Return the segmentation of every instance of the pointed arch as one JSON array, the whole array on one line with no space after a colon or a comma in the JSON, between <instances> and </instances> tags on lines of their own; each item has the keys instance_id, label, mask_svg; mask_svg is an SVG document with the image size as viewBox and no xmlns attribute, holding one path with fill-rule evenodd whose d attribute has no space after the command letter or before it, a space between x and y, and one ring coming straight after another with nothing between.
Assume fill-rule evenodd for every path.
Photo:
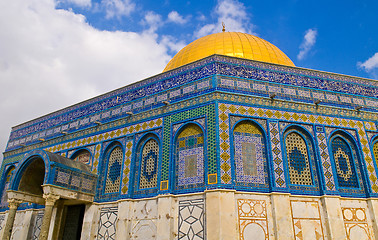
<instances>
[{"instance_id":1,"label":"pointed arch","mask_svg":"<svg viewBox=\"0 0 378 240\"><path fill-rule=\"evenodd\" d=\"M285 143L288 162L290 181L291 184L302 185L313 185L312 176L310 165L309 154L307 144L303 136L296 131L291 131L285 135Z\"/></svg>"},{"instance_id":2,"label":"pointed arch","mask_svg":"<svg viewBox=\"0 0 378 240\"><path fill-rule=\"evenodd\" d=\"M284 131L283 138L285 155L288 172L289 186L292 191L296 191L299 193L303 193L303 191L310 191L314 193L320 193L319 180L319 167L317 163L313 135L310 131L313 129L308 130L304 127L299 125L289 125Z\"/></svg>"},{"instance_id":3,"label":"pointed arch","mask_svg":"<svg viewBox=\"0 0 378 240\"><path fill-rule=\"evenodd\" d=\"M204 187L205 182L204 179L204 173L205 150L204 146L205 140L204 130L196 123L192 122L184 125L180 128L176 135L175 140L175 186L176 191L184 190L190 188L192 189Z\"/></svg>"},{"instance_id":4,"label":"pointed arch","mask_svg":"<svg viewBox=\"0 0 378 240\"><path fill-rule=\"evenodd\" d=\"M244 119L235 124L233 131L233 151L235 184L240 187L268 187L269 185L266 146L266 139L264 131L258 124L251 120Z\"/></svg>"},{"instance_id":5,"label":"pointed arch","mask_svg":"<svg viewBox=\"0 0 378 240\"><path fill-rule=\"evenodd\" d=\"M353 140L344 133L342 132L336 132L330 139L332 156L334 163L338 186L340 188L359 188L358 174L356 168L357 158L358 158L355 145Z\"/></svg>"},{"instance_id":6,"label":"pointed arch","mask_svg":"<svg viewBox=\"0 0 378 240\"><path fill-rule=\"evenodd\" d=\"M115 196L119 193L120 189L120 185L121 177L124 152L123 148L120 142L116 141L109 144L104 153L104 157L103 166L104 171L105 178L104 176L103 193L106 195L110 196Z\"/></svg>"},{"instance_id":7,"label":"pointed arch","mask_svg":"<svg viewBox=\"0 0 378 240\"><path fill-rule=\"evenodd\" d=\"M161 153L160 146L161 146L159 137L153 133L146 133L140 140L137 145L136 150L135 162L134 171L134 177L133 192L134 196L138 196L142 195L146 196L156 194L158 190L158 184L160 175L159 172L160 159Z\"/></svg>"},{"instance_id":8,"label":"pointed arch","mask_svg":"<svg viewBox=\"0 0 378 240\"><path fill-rule=\"evenodd\" d=\"M86 164L90 164L91 162L91 152L85 148L83 148L74 152L70 158L76 161Z\"/></svg>"}]
</instances>

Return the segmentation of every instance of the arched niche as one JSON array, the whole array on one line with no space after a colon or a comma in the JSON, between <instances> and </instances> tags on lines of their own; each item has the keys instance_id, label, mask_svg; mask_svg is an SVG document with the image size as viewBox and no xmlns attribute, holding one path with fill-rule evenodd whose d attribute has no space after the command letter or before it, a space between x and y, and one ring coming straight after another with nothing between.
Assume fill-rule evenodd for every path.
<instances>
[{"instance_id":1,"label":"arched niche","mask_svg":"<svg viewBox=\"0 0 378 240\"><path fill-rule=\"evenodd\" d=\"M91 158L91 153L86 149L80 149L74 153L71 157L72 160L86 164L90 164Z\"/></svg>"},{"instance_id":2,"label":"arched niche","mask_svg":"<svg viewBox=\"0 0 378 240\"><path fill-rule=\"evenodd\" d=\"M19 182L18 189L17 188L18 191L27 193L35 195L42 196L43 194L43 190L42 186L44 182L45 172L45 164L41 157L34 157L30 162L25 168Z\"/></svg>"}]
</instances>

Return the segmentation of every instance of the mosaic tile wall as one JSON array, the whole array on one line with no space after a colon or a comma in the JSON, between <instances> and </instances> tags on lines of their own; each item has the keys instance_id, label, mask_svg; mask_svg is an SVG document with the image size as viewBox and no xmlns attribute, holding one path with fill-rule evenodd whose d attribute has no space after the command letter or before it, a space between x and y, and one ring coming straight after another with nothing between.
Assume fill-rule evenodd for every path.
<instances>
[{"instance_id":1,"label":"mosaic tile wall","mask_svg":"<svg viewBox=\"0 0 378 240\"><path fill-rule=\"evenodd\" d=\"M333 174L330 155L329 150L327 143L327 138L322 127L318 126L316 128L317 133L316 134L318 142L318 149L320 152L321 164L324 176L325 182L325 186L327 191L335 191L335 182Z\"/></svg>"},{"instance_id":2,"label":"mosaic tile wall","mask_svg":"<svg viewBox=\"0 0 378 240\"><path fill-rule=\"evenodd\" d=\"M95 121L111 119L123 115L133 107L137 112L139 108L150 107L155 104L158 108L171 93L163 91L181 86L179 95L183 95L190 91L203 91L210 87L208 79L195 85L183 86L197 79L205 78L213 74L238 77L242 76L246 79L234 85L245 90L255 86L245 80L250 79L295 86L299 84L303 87L326 90L336 92L342 92L373 97L377 97L376 82L365 79L309 70L292 68L239 59L228 58L223 56L213 56L174 71L163 74L117 90L67 108L54 113L20 125L13 128L8 148L10 149L20 144L34 141L39 138L48 137L58 134L62 131L74 130L83 126L93 126ZM321 94L325 101L333 101L338 100L360 105L364 103L363 99L357 97L354 101L347 96L338 96L338 94L328 94L313 92L313 97L318 98ZM372 104L377 107L375 99L366 99L364 104L368 106ZM294 93L293 89L288 87L281 93ZM309 96L299 91L297 95ZM122 106L134 100L133 104ZM144 99L141 101L134 101L137 99ZM39 131L40 133L30 135Z\"/></svg>"},{"instance_id":3,"label":"mosaic tile wall","mask_svg":"<svg viewBox=\"0 0 378 240\"><path fill-rule=\"evenodd\" d=\"M205 117L206 121L206 131L205 133L208 140L206 145L207 149L205 149L208 164L204 167L207 168L208 174L217 174L216 144L215 106L214 104L198 107L190 110L186 110L166 117L164 119L163 145L161 177L162 185L168 186L169 176L169 170L171 158L169 153L175 149L171 149L170 144L173 140L172 132L174 131L173 127L174 125L184 121L194 121L199 118L202 119Z\"/></svg>"},{"instance_id":4,"label":"mosaic tile wall","mask_svg":"<svg viewBox=\"0 0 378 240\"><path fill-rule=\"evenodd\" d=\"M118 214L118 207L103 207L100 212L100 216L98 228L97 239L100 240L106 239L109 240L115 240L116 232L116 222Z\"/></svg>"},{"instance_id":5,"label":"mosaic tile wall","mask_svg":"<svg viewBox=\"0 0 378 240\"><path fill-rule=\"evenodd\" d=\"M283 172L279 166L280 162L279 158L282 150L277 147L278 143L274 138L279 134L278 124L274 121L282 121L303 124L303 123L318 126L323 125L335 127L339 129L355 129L358 133L362 150L363 157L367 167L367 171L372 189L373 194L378 192L376 175L376 171L369 151L367 137L365 128L376 131L375 124L348 119L305 113L300 113L256 107L236 105L232 104L220 103L218 108L220 145L220 171L222 183L230 184L232 173L231 157L229 153L230 149L230 117L235 115L247 117L269 119L269 130L273 155L273 165L274 169L276 186L283 185L279 176L284 176ZM319 192L319 184L317 180L318 177L313 177L314 182L312 187L295 187L291 186L290 189L301 191L303 190L315 192ZM322 169L326 169L331 170L333 166L329 166L329 155L327 158L323 145L322 158ZM324 181L329 185L325 188L334 189L334 182L332 174L324 174ZM341 191L342 194L350 196L356 193L362 193L361 190L357 191L351 189L348 191ZM308 146L310 154L315 158L315 150L311 143ZM312 174L316 174L316 163L311 163ZM321 137L326 137L321 134L320 138L326 146L327 142ZM305 142L312 142L310 139Z\"/></svg>"},{"instance_id":6,"label":"mosaic tile wall","mask_svg":"<svg viewBox=\"0 0 378 240\"><path fill-rule=\"evenodd\" d=\"M254 239L255 240L268 240L269 238L268 220L267 217L266 204L265 200L245 199L238 199L237 202L238 219L239 233L240 240Z\"/></svg>"},{"instance_id":7,"label":"mosaic tile wall","mask_svg":"<svg viewBox=\"0 0 378 240\"><path fill-rule=\"evenodd\" d=\"M237 185L247 187L268 186L267 171L267 158L265 152L265 140L261 131L254 124L249 121L242 121L236 125L233 132L234 136L234 155L236 182Z\"/></svg>"},{"instance_id":8,"label":"mosaic tile wall","mask_svg":"<svg viewBox=\"0 0 378 240\"><path fill-rule=\"evenodd\" d=\"M124 157L125 161L124 162L122 179L121 192L123 194L127 194L130 177L130 168L132 153L133 145L133 141L127 141L126 144L125 156Z\"/></svg>"},{"instance_id":9,"label":"mosaic tile wall","mask_svg":"<svg viewBox=\"0 0 378 240\"><path fill-rule=\"evenodd\" d=\"M1 207L7 207L8 205L8 201L7 203L8 197L7 199L6 189L7 191L10 183L10 181L12 176L15 169L15 167L14 166L10 166L6 169L6 173L2 182L3 182L3 189L1 197Z\"/></svg>"},{"instance_id":10,"label":"mosaic tile wall","mask_svg":"<svg viewBox=\"0 0 378 240\"><path fill-rule=\"evenodd\" d=\"M282 188L286 188L285 169L283 165L283 161L281 144L280 137L279 123L270 121L269 124L269 129L271 151L273 163L274 181L275 187Z\"/></svg>"},{"instance_id":11,"label":"mosaic tile wall","mask_svg":"<svg viewBox=\"0 0 378 240\"><path fill-rule=\"evenodd\" d=\"M69 169L63 166L55 166L50 169L49 180L47 183L51 183L51 184L72 190L84 192L85 193L94 194L96 185L97 178L95 175L91 175L86 173L77 171L78 170Z\"/></svg>"},{"instance_id":12,"label":"mosaic tile wall","mask_svg":"<svg viewBox=\"0 0 378 240\"><path fill-rule=\"evenodd\" d=\"M189 200L179 201L178 226L178 240L195 240L206 239L205 222L205 203L204 199L200 198L201 199L195 199Z\"/></svg>"},{"instance_id":13,"label":"mosaic tile wall","mask_svg":"<svg viewBox=\"0 0 378 240\"><path fill-rule=\"evenodd\" d=\"M178 136L176 142L176 167L175 172L176 184L175 186L176 190L187 189L192 188L196 188L204 186L204 134L201 128L197 125L192 123L193 124L185 125L184 127Z\"/></svg>"}]
</instances>

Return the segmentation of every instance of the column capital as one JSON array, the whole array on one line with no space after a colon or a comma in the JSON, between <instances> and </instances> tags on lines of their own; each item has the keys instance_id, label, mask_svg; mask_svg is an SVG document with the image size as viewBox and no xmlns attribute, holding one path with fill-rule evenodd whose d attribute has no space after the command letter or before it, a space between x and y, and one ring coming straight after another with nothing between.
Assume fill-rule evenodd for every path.
<instances>
[{"instance_id":1,"label":"column capital","mask_svg":"<svg viewBox=\"0 0 378 240\"><path fill-rule=\"evenodd\" d=\"M46 207L48 205L53 206L55 203L60 197L60 196L53 194L49 193L47 194L43 194L43 198L45 199L45 203Z\"/></svg>"},{"instance_id":2,"label":"column capital","mask_svg":"<svg viewBox=\"0 0 378 240\"><path fill-rule=\"evenodd\" d=\"M11 209L17 209L18 207L22 202L21 200L13 198L7 200L10 210Z\"/></svg>"}]
</instances>

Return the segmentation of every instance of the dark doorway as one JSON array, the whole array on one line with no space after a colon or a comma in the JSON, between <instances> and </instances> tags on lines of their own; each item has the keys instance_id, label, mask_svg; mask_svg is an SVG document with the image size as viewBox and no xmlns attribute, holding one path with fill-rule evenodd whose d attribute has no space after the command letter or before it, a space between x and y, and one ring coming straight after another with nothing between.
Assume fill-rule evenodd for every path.
<instances>
[{"instance_id":1,"label":"dark doorway","mask_svg":"<svg viewBox=\"0 0 378 240\"><path fill-rule=\"evenodd\" d=\"M80 240L83 221L85 208L85 205L73 205L69 206L66 206L65 212L63 220L64 220L62 240Z\"/></svg>"}]
</instances>

